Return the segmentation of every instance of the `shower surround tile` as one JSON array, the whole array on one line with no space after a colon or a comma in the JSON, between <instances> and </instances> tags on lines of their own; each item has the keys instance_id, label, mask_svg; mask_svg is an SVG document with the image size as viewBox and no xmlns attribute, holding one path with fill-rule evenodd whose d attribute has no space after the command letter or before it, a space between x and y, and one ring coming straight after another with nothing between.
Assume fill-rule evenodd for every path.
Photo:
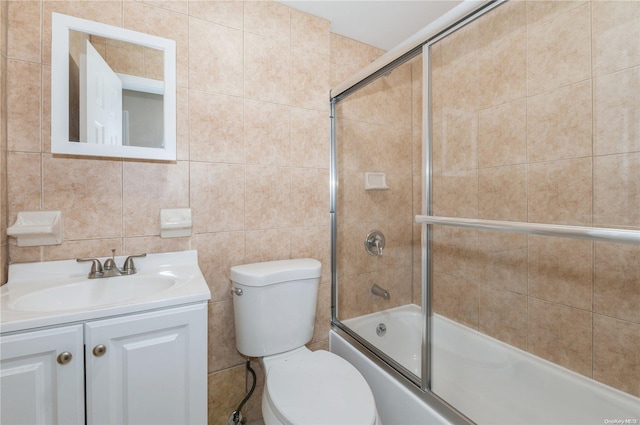
<instances>
[{"instance_id":1,"label":"shower surround tile","mask_svg":"<svg viewBox=\"0 0 640 425\"><path fill-rule=\"evenodd\" d=\"M446 274L440 273L433 281L433 308L434 312L445 316L451 319L477 330L479 326L479 304L480 300L479 291L479 285L473 282Z\"/></svg>"},{"instance_id":2,"label":"shower surround tile","mask_svg":"<svg viewBox=\"0 0 640 425\"><path fill-rule=\"evenodd\" d=\"M640 1L593 1L591 5L592 11L592 39L593 71L594 77L640 65L640 44L629 40L640 40Z\"/></svg>"},{"instance_id":3,"label":"shower surround tile","mask_svg":"<svg viewBox=\"0 0 640 425\"><path fill-rule=\"evenodd\" d=\"M507 4L497 9L494 13L487 15L487 19L480 20L478 25L479 29L478 69L481 76L478 94L478 108L483 109L523 98L526 94L526 53L525 2L515 1Z\"/></svg>"},{"instance_id":4,"label":"shower surround tile","mask_svg":"<svg viewBox=\"0 0 640 425\"><path fill-rule=\"evenodd\" d=\"M527 303L527 299L526 295L516 293L492 288L480 287L479 292L479 331L521 349L526 349Z\"/></svg>"},{"instance_id":5,"label":"shower surround tile","mask_svg":"<svg viewBox=\"0 0 640 425\"><path fill-rule=\"evenodd\" d=\"M640 324L627 322L613 318L596 314L594 318L594 378L601 382L619 389L640 398L640 353L637 349L640 344Z\"/></svg>"},{"instance_id":6,"label":"shower surround tile","mask_svg":"<svg viewBox=\"0 0 640 425\"><path fill-rule=\"evenodd\" d=\"M576 159L530 164L528 180L529 189L528 208L528 218L530 222L558 224L585 225L592 225L592 158L586 158Z\"/></svg>"},{"instance_id":7,"label":"shower surround tile","mask_svg":"<svg viewBox=\"0 0 640 425\"><path fill-rule=\"evenodd\" d=\"M529 162L549 161L554 160L592 156L592 94L591 80L582 82L560 88L527 98L527 149Z\"/></svg>"},{"instance_id":8,"label":"shower surround tile","mask_svg":"<svg viewBox=\"0 0 640 425\"><path fill-rule=\"evenodd\" d=\"M528 292L530 296L587 310L591 310L593 287L593 242L588 241L529 235L528 240Z\"/></svg>"},{"instance_id":9,"label":"shower surround tile","mask_svg":"<svg viewBox=\"0 0 640 425\"><path fill-rule=\"evenodd\" d=\"M442 113L442 129L441 144L436 148L434 145L434 161L438 162L439 169L445 173L477 169L478 126L479 114L475 111L467 111L450 107L444 106Z\"/></svg>"},{"instance_id":10,"label":"shower surround tile","mask_svg":"<svg viewBox=\"0 0 640 425\"><path fill-rule=\"evenodd\" d=\"M407 174L411 173L412 161L411 138L411 132L410 128L404 127L392 127L377 124L375 125L369 125L369 133L372 137L362 138L358 148L358 162L360 171L370 171L385 172L388 174Z\"/></svg>"},{"instance_id":11,"label":"shower surround tile","mask_svg":"<svg viewBox=\"0 0 640 425\"><path fill-rule=\"evenodd\" d=\"M482 169L478 170L478 179L479 203L478 212L479 218L497 220L526 221L527 215L527 168L525 164Z\"/></svg>"},{"instance_id":12,"label":"shower surround tile","mask_svg":"<svg viewBox=\"0 0 640 425\"><path fill-rule=\"evenodd\" d=\"M442 78L441 83L443 87L442 103L446 113L447 109L459 112L477 112L478 82L479 75L478 64L478 20L464 27L442 40Z\"/></svg>"},{"instance_id":13,"label":"shower surround tile","mask_svg":"<svg viewBox=\"0 0 640 425\"><path fill-rule=\"evenodd\" d=\"M602 155L640 151L640 95L640 66L599 77L594 80L594 150L596 155Z\"/></svg>"},{"instance_id":14,"label":"shower surround tile","mask_svg":"<svg viewBox=\"0 0 640 425\"><path fill-rule=\"evenodd\" d=\"M588 377L592 377L592 313L587 311L529 297L528 302L528 333L527 350L533 354L577 372Z\"/></svg>"},{"instance_id":15,"label":"shower surround tile","mask_svg":"<svg viewBox=\"0 0 640 425\"><path fill-rule=\"evenodd\" d=\"M622 227L636 229L640 229L640 187L640 152L625 154L596 157L594 169L594 225L605 227Z\"/></svg>"},{"instance_id":16,"label":"shower surround tile","mask_svg":"<svg viewBox=\"0 0 640 425\"><path fill-rule=\"evenodd\" d=\"M640 255L640 246L597 242L595 249L594 311L601 314L636 323L640 325L640 312L638 308L640 304Z\"/></svg>"},{"instance_id":17,"label":"shower surround tile","mask_svg":"<svg viewBox=\"0 0 640 425\"><path fill-rule=\"evenodd\" d=\"M533 25L537 23L542 23L587 3L587 1L577 1L565 0L561 1L547 0L526 0L526 6L527 25Z\"/></svg>"},{"instance_id":18,"label":"shower surround tile","mask_svg":"<svg viewBox=\"0 0 640 425\"><path fill-rule=\"evenodd\" d=\"M478 218L478 170L447 173L433 176L432 203L433 214L442 216Z\"/></svg>"},{"instance_id":19,"label":"shower surround tile","mask_svg":"<svg viewBox=\"0 0 640 425\"><path fill-rule=\"evenodd\" d=\"M478 253L474 263L475 268L468 270L468 276L473 276L473 279L481 283L483 287L490 287L522 294L527 294L527 253L526 236L517 234L503 234L498 232L484 231L479 231Z\"/></svg>"},{"instance_id":20,"label":"shower surround tile","mask_svg":"<svg viewBox=\"0 0 640 425\"><path fill-rule=\"evenodd\" d=\"M590 78L591 77L590 4L584 4L536 25L530 25L527 29L527 81L528 95L533 95Z\"/></svg>"},{"instance_id":21,"label":"shower surround tile","mask_svg":"<svg viewBox=\"0 0 640 425\"><path fill-rule=\"evenodd\" d=\"M513 102L507 103L491 108L480 111L478 117L478 135L477 158L479 168L493 167L526 163L527 157L527 104L525 98Z\"/></svg>"}]
</instances>

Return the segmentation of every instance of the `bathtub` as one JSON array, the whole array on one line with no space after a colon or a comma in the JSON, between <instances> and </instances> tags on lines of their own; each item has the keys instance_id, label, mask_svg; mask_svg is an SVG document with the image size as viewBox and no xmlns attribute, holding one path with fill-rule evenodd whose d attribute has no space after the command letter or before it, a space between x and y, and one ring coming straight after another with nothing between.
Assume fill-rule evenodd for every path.
<instances>
[{"instance_id":1,"label":"bathtub","mask_svg":"<svg viewBox=\"0 0 640 425\"><path fill-rule=\"evenodd\" d=\"M473 330L441 316L433 315L432 391L478 424L640 424L640 399L590 379ZM346 334L338 329L332 329L330 337L331 350L354 364L363 374L372 387L383 424L443 424L461 421L446 414L447 410L431 394L418 392L415 386L376 359L363 355ZM408 370L420 376L421 366L421 311L418 305L408 305L348 320L345 324L373 345L389 355ZM376 329L381 322L387 329L382 337L377 334ZM393 402L385 401L395 393Z\"/></svg>"}]
</instances>

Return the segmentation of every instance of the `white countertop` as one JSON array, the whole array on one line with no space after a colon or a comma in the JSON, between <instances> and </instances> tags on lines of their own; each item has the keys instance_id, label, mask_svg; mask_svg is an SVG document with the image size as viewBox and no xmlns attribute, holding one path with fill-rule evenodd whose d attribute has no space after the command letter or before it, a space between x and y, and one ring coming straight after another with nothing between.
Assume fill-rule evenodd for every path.
<instances>
[{"instance_id":1,"label":"white countertop","mask_svg":"<svg viewBox=\"0 0 640 425\"><path fill-rule=\"evenodd\" d=\"M8 283L0 287L0 332L5 333L97 319L198 302L206 302L211 296L208 286L198 265L197 250L177 252L150 254L143 258L134 258L137 274L132 275L147 278L160 274L164 275L177 276L179 281L171 287L133 299L91 307L73 307L67 310L63 306L52 311L25 311L14 307L20 297L59 286L75 284L86 281L92 263L79 263L75 260L69 260L13 264L9 266L9 276ZM110 279L121 279L119 277L90 280L91 282L108 284ZM126 256L116 257L117 266L122 266ZM99 259L104 262L105 257Z\"/></svg>"}]
</instances>

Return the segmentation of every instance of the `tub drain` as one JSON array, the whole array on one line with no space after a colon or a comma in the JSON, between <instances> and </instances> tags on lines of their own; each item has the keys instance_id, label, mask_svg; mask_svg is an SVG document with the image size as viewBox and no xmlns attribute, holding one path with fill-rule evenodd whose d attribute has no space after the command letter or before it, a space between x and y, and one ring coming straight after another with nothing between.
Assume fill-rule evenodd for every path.
<instances>
[{"instance_id":1,"label":"tub drain","mask_svg":"<svg viewBox=\"0 0 640 425\"><path fill-rule=\"evenodd\" d=\"M376 330L377 335L381 337L385 335L387 329L385 324L383 323L381 323L377 325Z\"/></svg>"}]
</instances>

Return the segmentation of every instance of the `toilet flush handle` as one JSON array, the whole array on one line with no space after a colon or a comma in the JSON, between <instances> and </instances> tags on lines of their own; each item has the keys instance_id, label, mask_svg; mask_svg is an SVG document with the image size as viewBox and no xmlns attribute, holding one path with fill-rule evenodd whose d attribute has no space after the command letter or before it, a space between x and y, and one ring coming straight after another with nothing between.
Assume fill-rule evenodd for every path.
<instances>
[{"instance_id":1,"label":"toilet flush handle","mask_svg":"<svg viewBox=\"0 0 640 425\"><path fill-rule=\"evenodd\" d=\"M231 293L242 297L243 293L242 289L233 287L231 289Z\"/></svg>"}]
</instances>

